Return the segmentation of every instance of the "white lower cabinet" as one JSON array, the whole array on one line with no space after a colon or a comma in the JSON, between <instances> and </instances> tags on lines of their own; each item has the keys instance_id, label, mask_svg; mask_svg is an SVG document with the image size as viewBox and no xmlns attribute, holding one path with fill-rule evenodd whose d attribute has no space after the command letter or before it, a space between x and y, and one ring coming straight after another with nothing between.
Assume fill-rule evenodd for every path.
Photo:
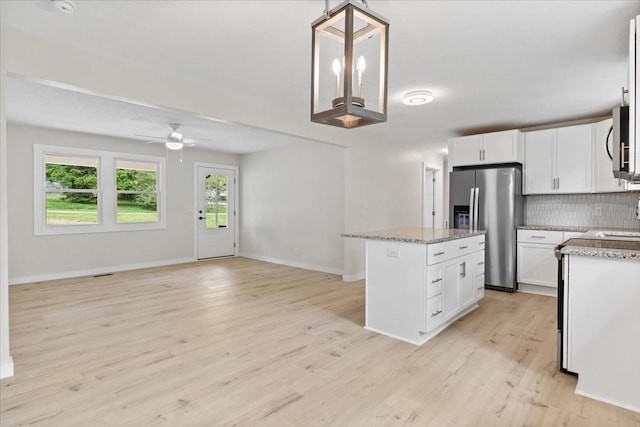
<instances>
[{"instance_id":1,"label":"white lower cabinet","mask_svg":"<svg viewBox=\"0 0 640 427\"><path fill-rule=\"evenodd\" d=\"M553 296L557 296L558 261L555 255L555 248L564 241L570 238L578 236L583 233L540 230L518 230L517 235L517 280L520 291Z\"/></svg>"},{"instance_id":2,"label":"white lower cabinet","mask_svg":"<svg viewBox=\"0 0 640 427\"><path fill-rule=\"evenodd\" d=\"M365 328L388 336L419 345L427 341L460 317L477 306L476 301L483 296L484 286L484 278L479 278L484 272L484 235L475 236L432 244L421 244L393 241L366 240L366 269ZM477 291L481 283L483 292Z\"/></svg>"},{"instance_id":3,"label":"white lower cabinet","mask_svg":"<svg viewBox=\"0 0 640 427\"><path fill-rule=\"evenodd\" d=\"M484 250L480 249L470 254L457 257L431 266L427 268L427 296L425 318L425 332L430 332L443 322L453 318L484 295ZM470 247L483 247L479 245L466 245L461 244L457 246L461 250L465 251ZM482 274L482 293L477 291L479 274ZM433 310L430 308L438 306L440 310ZM436 303L432 303L433 298L438 298ZM441 253L438 249L435 253ZM460 248L467 246L464 250Z\"/></svg>"}]
</instances>

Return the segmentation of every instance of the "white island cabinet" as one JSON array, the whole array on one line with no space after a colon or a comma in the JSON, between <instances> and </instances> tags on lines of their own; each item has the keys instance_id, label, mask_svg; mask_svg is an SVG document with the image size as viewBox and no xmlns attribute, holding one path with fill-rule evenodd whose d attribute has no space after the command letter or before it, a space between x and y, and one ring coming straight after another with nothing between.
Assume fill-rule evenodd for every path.
<instances>
[{"instance_id":1,"label":"white island cabinet","mask_svg":"<svg viewBox=\"0 0 640 427\"><path fill-rule=\"evenodd\" d=\"M566 369L579 375L575 393L635 411L640 413L640 311L637 306L640 299L640 249L612 250L603 249L609 242L605 242L595 248L584 248L568 246L561 250L565 257L564 268L564 317L566 324L564 342L567 360ZM634 243L627 240L622 247L631 247ZM636 248L640 248L640 242L635 242Z\"/></svg>"},{"instance_id":2,"label":"white island cabinet","mask_svg":"<svg viewBox=\"0 0 640 427\"><path fill-rule=\"evenodd\" d=\"M477 302L484 294L484 231L471 232L457 229L430 229L414 228L350 234L342 236L366 239L366 279L365 328L412 344L421 345L441 331L454 321L478 306Z\"/></svg>"}]
</instances>

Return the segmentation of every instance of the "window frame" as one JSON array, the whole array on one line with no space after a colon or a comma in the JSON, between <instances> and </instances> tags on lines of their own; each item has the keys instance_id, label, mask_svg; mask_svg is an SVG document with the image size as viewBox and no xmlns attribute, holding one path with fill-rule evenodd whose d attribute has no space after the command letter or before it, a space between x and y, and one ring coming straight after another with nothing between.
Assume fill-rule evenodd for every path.
<instances>
[{"instance_id":1,"label":"window frame","mask_svg":"<svg viewBox=\"0 0 640 427\"><path fill-rule=\"evenodd\" d=\"M117 224L157 224L160 220L160 163L157 161L144 160L131 158L131 156L125 157L114 157L113 162L114 190L114 222ZM117 185L117 179L118 161L126 162L128 161L153 164L156 164L156 189L153 191L118 190ZM118 194L156 194L156 209L158 216L158 221L150 222L118 222ZM128 168L120 168L124 170Z\"/></svg>"},{"instance_id":2,"label":"window frame","mask_svg":"<svg viewBox=\"0 0 640 427\"><path fill-rule=\"evenodd\" d=\"M34 181L34 204L33 208L34 218L34 235L54 235L111 232L166 229L166 161L164 157L68 147L34 144L34 167L33 171ZM98 224L66 224L46 225L46 184L45 159L46 155L58 155L97 158L98 162L98 187L96 191L98 195ZM158 222L117 223L117 216L116 160L147 162L157 164L157 204Z\"/></svg>"}]
</instances>

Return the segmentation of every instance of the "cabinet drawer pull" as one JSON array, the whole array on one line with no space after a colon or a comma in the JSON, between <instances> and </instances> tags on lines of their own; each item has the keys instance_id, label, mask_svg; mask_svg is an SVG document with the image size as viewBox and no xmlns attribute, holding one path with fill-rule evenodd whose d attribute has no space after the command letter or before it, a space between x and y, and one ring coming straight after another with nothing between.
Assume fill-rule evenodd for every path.
<instances>
[{"instance_id":1,"label":"cabinet drawer pull","mask_svg":"<svg viewBox=\"0 0 640 427\"><path fill-rule=\"evenodd\" d=\"M546 236L540 236L534 235L532 236L531 237L531 238L538 239L546 239Z\"/></svg>"},{"instance_id":2,"label":"cabinet drawer pull","mask_svg":"<svg viewBox=\"0 0 640 427\"><path fill-rule=\"evenodd\" d=\"M436 311L437 312L431 314L431 317L434 317L440 314L441 312L442 314L442 310L440 310Z\"/></svg>"},{"instance_id":3,"label":"cabinet drawer pull","mask_svg":"<svg viewBox=\"0 0 640 427\"><path fill-rule=\"evenodd\" d=\"M483 262L479 262L477 263L480 267L480 265L484 265L485 264L484 260Z\"/></svg>"},{"instance_id":4,"label":"cabinet drawer pull","mask_svg":"<svg viewBox=\"0 0 640 427\"><path fill-rule=\"evenodd\" d=\"M443 280L441 279L443 278L437 278L439 279L432 280L431 283L437 283Z\"/></svg>"},{"instance_id":5,"label":"cabinet drawer pull","mask_svg":"<svg viewBox=\"0 0 640 427\"><path fill-rule=\"evenodd\" d=\"M445 252L443 251L439 252L435 252L434 255L435 256L439 256L445 254Z\"/></svg>"},{"instance_id":6,"label":"cabinet drawer pull","mask_svg":"<svg viewBox=\"0 0 640 427\"><path fill-rule=\"evenodd\" d=\"M478 287L477 290L481 290L485 287Z\"/></svg>"},{"instance_id":7,"label":"cabinet drawer pull","mask_svg":"<svg viewBox=\"0 0 640 427\"><path fill-rule=\"evenodd\" d=\"M465 245L466 246L460 246L459 249L462 250L466 249L469 247Z\"/></svg>"},{"instance_id":8,"label":"cabinet drawer pull","mask_svg":"<svg viewBox=\"0 0 640 427\"><path fill-rule=\"evenodd\" d=\"M479 245L483 245L486 243L483 241L478 242Z\"/></svg>"}]
</instances>

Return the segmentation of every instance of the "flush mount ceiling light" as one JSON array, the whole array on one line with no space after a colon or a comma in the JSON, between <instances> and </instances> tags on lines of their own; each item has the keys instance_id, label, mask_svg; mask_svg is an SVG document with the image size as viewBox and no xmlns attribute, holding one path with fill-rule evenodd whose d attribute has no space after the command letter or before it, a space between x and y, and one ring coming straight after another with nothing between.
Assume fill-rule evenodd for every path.
<instances>
[{"instance_id":1,"label":"flush mount ceiling light","mask_svg":"<svg viewBox=\"0 0 640 427\"><path fill-rule=\"evenodd\" d=\"M368 8L366 1L347 0L329 11L329 0L325 0L325 11L323 16L312 23L312 68L311 121L344 128L353 128L386 121L387 115L388 21Z\"/></svg>"},{"instance_id":2,"label":"flush mount ceiling light","mask_svg":"<svg viewBox=\"0 0 640 427\"><path fill-rule=\"evenodd\" d=\"M424 90L415 90L417 91L412 91L405 94L402 100L403 104L413 106L421 105L426 104L431 102L435 99L433 95L430 91Z\"/></svg>"},{"instance_id":3,"label":"flush mount ceiling light","mask_svg":"<svg viewBox=\"0 0 640 427\"><path fill-rule=\"evenodd\" d=\"M77 6L77 2L73 0L50 0L50 3L53 8L61 12L68 14L72 14L75 10Z\"/></svg>"}]
</instances>

